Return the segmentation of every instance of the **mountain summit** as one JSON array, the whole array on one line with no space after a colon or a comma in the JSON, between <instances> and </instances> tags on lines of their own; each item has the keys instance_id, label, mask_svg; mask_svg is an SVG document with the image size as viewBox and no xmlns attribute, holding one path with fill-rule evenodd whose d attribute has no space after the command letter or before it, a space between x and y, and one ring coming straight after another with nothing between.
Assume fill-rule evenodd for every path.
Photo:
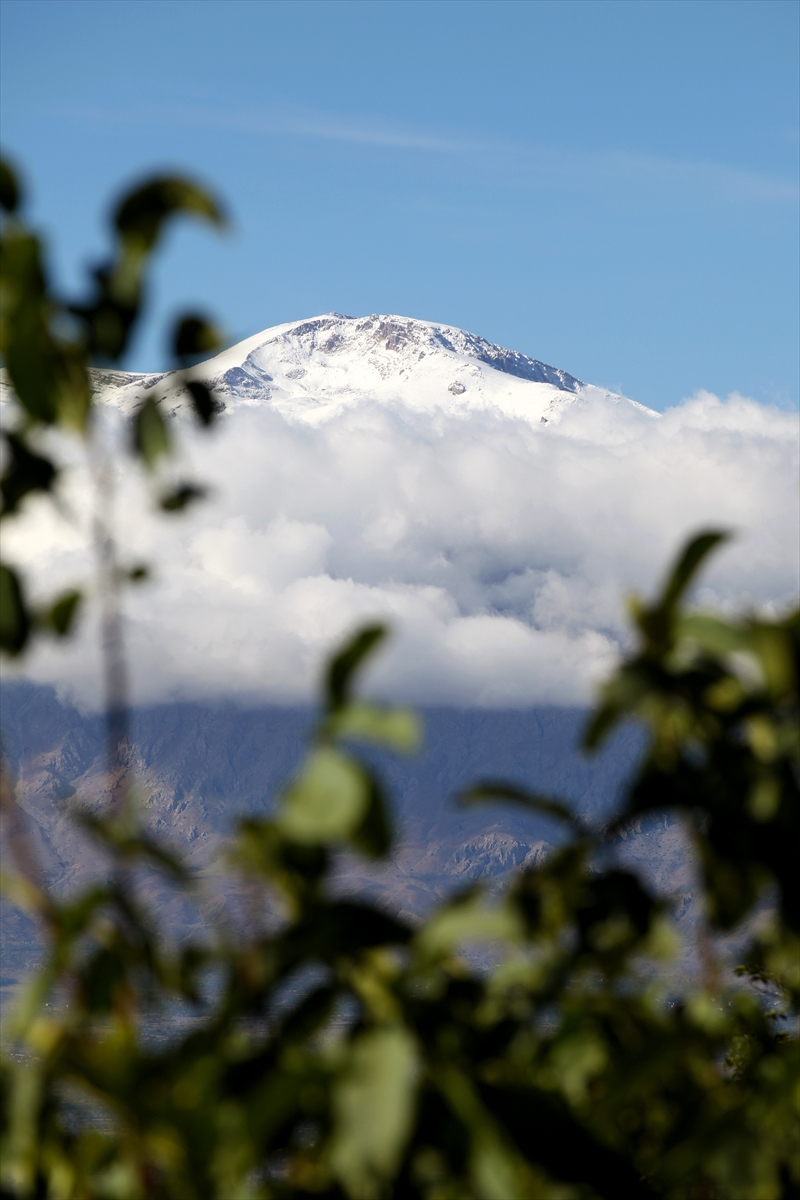
<instances>
[{"instance_id":1,"label":"mountain summit","mask_svg":"<svg viewBox=\"0 0 800 1200\"><path fill-rule=\"evenodd\" d=\"M603 397L618 401L625 399L581 381L565 371L491 343L481 337L450 326L393 315L353 317L332 313L301 321L279 325L248 338L195 368L193 373L211 385L225 408L268 404L288 418L316 425L366 401L428 413L439 411L453 415L489 410L541 424L557 420L565 407ZM115 373L104 380L119 403L145 388L168 380L169 376L149 376Z\"/></svg>"}]
</instances>

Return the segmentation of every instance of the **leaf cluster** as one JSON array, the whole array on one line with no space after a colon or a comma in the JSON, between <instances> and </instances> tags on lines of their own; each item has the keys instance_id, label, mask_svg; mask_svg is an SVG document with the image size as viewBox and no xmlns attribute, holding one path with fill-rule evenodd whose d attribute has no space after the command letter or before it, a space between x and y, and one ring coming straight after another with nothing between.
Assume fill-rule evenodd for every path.
<instances>
[{"instance_id":1,"label":"leaf cluster","mask_svg":"<svg viewBox=\"0 0 800 1200\"><path fill-rule=\"evenodd\" d=\"M146 307L147 279L151 257L171 221L180 215L196 217L220 227L226 223L222 209L207 191L186 178L156 177L131 190L117 204L111 216L112 255L92 270L86 298L73 302L58 296L52 287L42 241L23 220L23 188L8 161L0 163L0 208L4 217L0 237L0 353L14 395L16 424L3 432L4 465L0 479L0 521L17 513L28 495L54 493L61 473L48 447L47 432L54 429L91 440L99 397L91 367L110 367L122 361ZM13 656L22 653L36 629L62 635L68 632L79 607L82 591L73 588L38 608L29 602L19 570L5 562L0 565L0 649ZM159 395L152 389L143 396L131 423L129 443L133 452L152 473L169 453L171 442ZM173 358L186 369L198 356L219 349L220 334L206 317L188 314L177 319L172 337ZM204 382L186 375L183 382L197 419L207 427L217 412L213 396ZM176 512L205 493L197 484L181 482L166 489L157 499L164 511Z\"/></svg>"},{"instance_id":2,"label":"leaf cluster","mask_svg":"<svg viewBox=\"0 0 800 1200\"><path fill-rule=\"evenodd\" d=\"M330 663L323 709L308 757L270 820L244 820L228 852L228 866L267 897L272 923L254 933L186 947L169 957L124 882L63 905L38 892L34 902L51 927L51 958L16 1017L15 1039L25 1065L7 1064L4 1185L9 1194L75 1197L419 1197L428 1200L493 1197L778 1197L791 1194L797 1181L797 1040L781 1017L798 1005L797 936L781 855L769 856L770 839L721 840L717 833L730 755L744 781L727 792L730 821L797 834L797 749L788 734L797 705L794 621L726 623L673 608L658 647L647 612L664 612L663 599L641 616L642 644L611 680L587 734L592 743L627 713L648 721L652 740L613 829L592 832L558 802L494 784L481 785L469 797L511 799L562 818L565 839L542 866L522 872L499 899L478 886L456 895L417 926L331 892L331 873L341 847L380 857L391 845L388 805L379 780L358 755L360 741L409 752L420 734L412 714L359 701L352 684L384 630L366 628ZM731 909L717 900L720 858L756 888L735 912L749 918L766 887L770 911L751 938L751 977L769 981L780 1010L765 1007L758 990L716 977L665 996L652 969L669 939L667 912L634 874L597 856L627 823L653 810L688 813L703 865L709 931L730 929ZM130 826L95 818L93 829L113 856L147 861L189 888L189 875ZM145 1044L140 1015L155 996L164 1008L181 1003L193 1015L165 1049ZM751 798L765 763L763 743L749 733L753 714L777 727L770 759L780 796L767 813ZM745 672L733 652L761 661L777 641L783 665ZM42 1010L57 987L63 1003ZM475 946L491 950L488 966Z\"/></svg>"}]
</instances>

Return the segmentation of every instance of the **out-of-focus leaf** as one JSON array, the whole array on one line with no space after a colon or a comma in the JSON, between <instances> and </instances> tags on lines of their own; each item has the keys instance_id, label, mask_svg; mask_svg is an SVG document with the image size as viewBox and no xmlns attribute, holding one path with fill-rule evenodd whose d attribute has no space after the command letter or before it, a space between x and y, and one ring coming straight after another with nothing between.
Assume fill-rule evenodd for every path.
<instances>
[{"instance_id":1,"label":"out-of-focus leaf","mask_svg":"<svg viewBox=\"0 0 800 1200\"><path fill-rule=\"evenodd\" d=\"M643 657L648 660L657 659L673 646L675 638L674 618L678 604L704 559L721 542L730 535L716 531L709 531L698 535L684 548L664 587L661 598L653 605L646 605L637 598L632 598L629 605L631 614L644 637Z\"/></svg>"},{"instance_id":2,"label":"out-of-focus leaf","mask_svg":"<svg viewBox=\"0 0 800 1200\"><path fill-rule=\"evenodd\" d=\"M300 776L288 789L277 817L277 824L286 837L301 843L317 844L348 839L362 823L366 814L370 797L369 783L363 770L349 758L333 748L322 746L312 752Z\"/></svg>"},{"instance_id":3,"label":"out-of-focus leaf","mask_svg":"<svg viewBox=\"0 0 800 1200\"><path fill-rule=\"evenodd\" d=\"M47 325L46 283L38 239L23 230L3 238L0 256L0 276L2 280L2 318L0 325L2 340L0 346L16 396L22 406L33 420L49 424L56 420L58 405L58 382L53 343Z\"/></svg>"},{"instance_id":4,"label":"out-of-focus leaf","mask_svg":"<svg viewBox=\"0 0 800 1200\"><path fill-rule=\"evenodd\" d=\"M21 190L17 176L7 159L0 159L0 205L7 213L15 213L21 204Z\"/></svg>"},{"instance_id":5,"label":"out-of-focus leaf","mask_svg":"<svg viewBox=\"0 0 800 1200\"><path fill-rule=\"evenodd\" d=\"M145 251L150 251L155 245L168 218L177 214L193 215L208 220L219 227L225 224L225 218L221 207L207 190L189 180L178 177L157 177L146 182L128 193L119 203L114 214L113 223L121 237L136 242Z\"/></svg>"},{"instance_id":6,"label":"out-of-focus leaf","mask_svg":"<svg viewBox=\"0 0 800 1200\"><path fill-rule=\"evenodd\" d=\"M176 322L172 339L172 355L184 365L200 356L212 353L220 349L223 343L222 335L217 327L206 317L196 314L186 314Z\"/></svg>"},{"instance_id":7,"label":"out-of-focus leaf","mask_svg":"<svg viewBox=\"0 0 800 1200\"><path fill-rule=\"evenodd\" d=\"M415 935L415 943L422 956L431 958L448 956L456 952L466 944L485 941L515 943L524 936L524 924L515 906L505 901L499 903L490 901L481 891L475 890L456 900L439 908L425 923Z\"/></svg>"},{"instance_id":8,"label":"out-of-focus leaf","mask_svg":"<svg viewBox=\"0 0 800 1200\"><path fill-rule=\"evenodd\" d=\"M83 964L80 974L81 986L85 1003L89 1012L108 1012L113 1004L117 988L124 987L126 980L125 964L117 950L103 947Z\"/></svg>"},{"instance_id":9,"label":"out-of-focus leaf","mask_svg":"<svg viewBox=\"0 0 800 1200\"><path fill-rule=\"evenodd\" d=\"M647 932L652 918L658 907L653 899L634 875L628 872L615 870L591 880L587 885L585 897L576 912L578 927L584 940L588 941L598 926L619 915L625 917L630 923L632 933L643 938Z\"/></svg>"},{"instance_id":10,"label":"out-of-focus leaf","mask_svg":"<svg viewBox=\"0 0 800 1200\"><path fill-rule=\"evenodd\" d=\"M0 482L3 500L2 515L14 512L24 496L34 491L49 491L57 475L57 470L50 460L31 451L20 437L12 432L4 435L10 452L10 459Z\"/></svg>"},{"instance_id":11,"label":"out-of-focus leaf","mask_svg":"<svg viewBox=\"0 0 800 1200\"><path fill-rule=\"evenodd\" d=\"M229 863L249 875L254 875L279 890L296 916L300 905L315 896L327 869L329 856L326 845L304 843L289 840L275 822L262 820L248 819L239 822L237 838L228 857Z\"/></svg>"},{"instance_id":12,"label":"out-of-focus leaf","mask_svg":"<svg viewBox=\"0 0 800 1200\"><path fill-rule=\"evenodd\" d=\"M207 385L198 380L188 380L186 386L195 413L202 424L207 427L213 422L220 406Z\"/></svg>"},{"instance_id":13,"label":"out-of-focus leaf","mask_svg":"<svg viewBox=\"0 0 800 1200\"><path fill-rule=\"evenodd\" d=\"M587 750L596 749L620 719L634 714L650 692L651 679L640 662L624 664L602 689L600 704L591 717L583 737L583 748Z\"/></svg>"},{"instance_id":14,"label":"out-of-focus leaf","mask_svg":"<svg viewBox=\"0 0 800 1200\"><path fill-rule=\"evenodd\" d=\"M76 589L71 589L60 596L50 607L40 614L40 620L43 625L58 636L65 636L70 632L82 599L82 593Z\"/></svg>"},{"instance_id":15,"label":"out-of-focus leaf","mask_svg":"<svg viewBox=\"0 0 800 1200\"><path fill-rule=\"evenodd\" d=\"M744 627L730 624L711 614L703 613L681 613L676 618L674 629L677 637L685 637L696 643L702 650L716 656L723 656L737 652L753 650L751 637Z\"/></svg>"},{"instance_id":16,"label":"out-of-focus leaf","mask_svg":"<svg viewBox=\"0 0 800 1200\"><path fill-rule=\"evenodd\" d=\"M527 1200L532 1193L520 1168L518 1157L494 1132L477 1130L474 1137L470 1165L470 1171L478 1195L484 1200Z\"/></svg>"},{"instance_id":17,"label":"out-of-focus leaf","mask_svg":"<svg viewBox=\"0 0 800 1200\"><path fill-rule=\"evenodd\" d=\"M765 680L771 693L776 700L787 699L793 695L796 701L798 688L797 669L797 648L799 640L796 634L792 639L792 616L781 625L755 621L750 628L752 644L764 674ZM797 614L793 619L797 622Z\"/></svg>"},{"instance_id":18,"label":"out-of-focus leaf","mask_svg":"<svg viewBox=\"0 0 800 1200\"><path fill-rule=\"evenodd\" d=\"M749 814L758 822L772 821L778 814L780 807L782 795L781 781L774 773L768 772L757 778L751 788L747 806Z\"/></svg>"},{"instance_id":19,"label":"out-of-focus leaf","mask_svg":"<svg viewBox=\"0 0 800 1200\"><path fill-rule=\"evenodd\" d=\"M538 794L501 781L485 780L459 794L458 802L466 806L487 801L510 802L519 804L529 809L571 824L574 822L574 815L564 803L552 797Z\"/></svg>"},{"instance_id":20,"label":"out-of-focus leaf","mask_svg":"<svg viewBox=\"0 0 800 1200\"><path fill-rule=\"evenodd\" d=\"M283 1022L280 1029L280 1037L282 1044L292 1041L303 1040L318 1030L330 1018L336 998L336 989L328 984L313 990L289 1015Z\"/></svg>"},{"instance_id":21,"label":"out-of-focus leaf","mask_svg":"<svg viewBox=\"0 0 800 1200\"><path fill-rule=\"evenodd\" d=\"M530 1178L524 1161L516 1151L512 1141L503 1135L501 1129L483 1103L469 1076L452 1062L442 1062L435 1074L436 1086L440 1088L452 1109L469 1132L471 1148L469 1165L474 1194L486 1200L525 1200L542 1192L536 1181Z\"/></svg>"},{"instance_id":22,"label":"out-of-focus leaf","mask_svg":"<svg viewBox=\"0 0 800 1200\"><path fill-rule=\"evenodd\" d=\"M4 1189L3 1199L33 1194L33 1188L36 1175L37 1141L37 1117L44 1085L43 1070L39 1064L31 1063L26 1071L18 1070L6 1083L8 1094L6 1106L6 1127L4 1131L4 1154L15 1169L10 1180L6 1174L6 1180L14 1186L14 1191Z\"/></svg>"},{"instance_id":23,"label":"out-of-focus leaf","mask_svg":"<svg viewBox=\"0 0 800 1200\"><path fill-rule=\"evenodd\" d=\"M372 948L406 944L410 937L410 930L405 924L367 905L349 901L312 905L301 922L293 927L287 937L283 952L284 964L295 965L305 959L333 963L344 957L351 959L360 955L362 951Z\"/></svg>"},{"instance_id":24,"label":"out-of-focus leaf","mask_svg":"<svg viewBox=\"0 0 800 1200\"><path fill-rule=\"evenodd\" d=\"M350 1047L347 1064L335 1083L332 1101L334 1124L328 1159L336 1175L352 1200L376 1200L384 1194L395 1173L412 1128L419 1068L418 1053L415 1039L404 1027L396 1026L369 1030L357 1037Z\"/></svg>"},{"instance_id":25,"label":"out-of-focus leaf","mask_svg":"<svg viewBox=\"0 0 800 1200\"><path fill-rule=\"evenodd\" d=\"M124 260L114 271L107 265L96 268L93 272L97 294L90 303L70 305L70 312L84 323L86 332L88 352L94 360L105 362L116 362L125 351L130 335L139 314L142 288L142 262L137 258L134 263Z\"/></svg>"},{"instance_id":26,"label":"out-of-focus leaf","mask_svg":"<svg viewBox=\"0 0 800 1200\"><path fill-rule=\"evenodd\" d=\"M124 576L129 582L136 583L144 582L150 578L150 569L146 563L139 563L130 567L124 572Z\"/></svg>"},{"instance_id":27,"label":"out-of-focus leaf","mask_svg":"<svg viewBox=\"0 0 800 1200\"><path fill-rule=\"evenodd\" d=\"M135 452L140 455L149 469L153 469L161 457L170 452L170 440L168 431L157 399L152 395L147 397L134 416L133 433L133 443Z\"/></svg>"},{"instance_id":28,"label":"out-of-focus leaf","mask_svg":"<svg viewBox=\"0 0 800 1200\"><path fill-rule=\"evenodd\" d=\"M331 662L327 675L327 697L330 710L335 712L343 707L348 699L356 671L375 647L386 635L386 627L381 625L372 625L360 630L354 637Z\"/></svg>"},{"instance_id":29,"label":"out-of-focus leaf","mask_svg":"<svg viewBox=\"0 0 800 1200\"><path fill-rule=\"evenodd\" d=\"M159 506L166 512L180 512L190 504L205 497L209 493L205 487L189 483L183 483L163 495L159 501Z\"/></svg>"},{"instance_id":30,"label":"out-of-focus leaf","mask_svg":"<svg viewBox=\"0 0 800 1200\"><path fill-rule=\"evenodd\" d=\"M371 772L365 772L369 789L369 796L366 812L362 821L354 830L351 836L351 843L363 853L376 858L382 857L389 851L392 841L392 828L385 798L379 781Z\"/></svg>"},{"instance_id":31,"label":"out-of-focus leaf","mask_svg":"<svg viewBox=\"0 0 800 1200\"><path fill-rule=\"evenodd\" d=\"M706 901L709 918L716 927L725 930L732 929L751 908L762 890L769 883L769 875L762 864L745 859L737 861L731 857L720 855L708 841L701 839L700 850L706 890Z\"/></svg>"},{"instance_id":32,"label":"out-of-focus leaf","mask_svg":"<svg viewBox=\"0 0 800 1200\"><path fill-rule=\"evenodd\" d=\"M6 564L0 564L0 649L14 657L23 650L27 642L30 630L31 620L26 604L21 583L15 571Z\"/></svg>"},{"instance_id":33,"label":"out-of-focus leaf","mask_svg":"<svg viewBox=\"0 0 800 1200\"><path fill-rule=\"evenodd\" d=\"M669 576L657 606L665 612L671 612L680 600L705 559L714 549L732 536L727 532L711 530L696 535L684 549Z\"/></svg>"},{"instance_id":34,"label":"out-of-focus leaf","mask_svg":"<svg viewBox=\"0 0 800 1200\"><path fill-rule=\"evenodd\" d=\"M177 855L168 850L165 846L140 831L125 812L121 817L104 819L85 809L76 811L74 815L76 820L110 848L123 860L135 860L140 859L162 868L180 882L187 880L187 871L185 866Z\"/></svg>"},{"instance_id":35,"label":"out-of-focus leaf","mask_svg":"<svg viewBox=\"0 0 800 1200\"><path fill-rule=\"evenodd\" d=\"M480 1089L481 1098L486 1107L508 1132L522 1153L532 1162L539 1163L556 1179L569 1183L587 1183L603 1200L619 1200L623 1197L633 1200L653 1200L657 1194L623 1156L599 1142L573 1117L568 1108L558 1097L531 1087L495 1087L484 1085Z\"/></svg>"},{"instance_id":36,"label":"out-of-focus leaf","mask_svg":"<svg viewBox=\"0 0 800 1200\"><path fill-rule=\"evenodd\" d=\"M421 725L418 715L410 709L387 708L356 701L337 709L325 725L325 732L332 737L367 741L377 743L408 754L418 748L421 738Z\"/></svg>"},{"instance_id":37,"label":"out-of-focus leaf","mask_svg":"<svg viewBox=\"0 0 800 1200\"><path fill-rule=\"evenodd\" d=\"M50 914L52 906L46 892L32 880L18 873L5 870L0 873L0 894L6 896L12 904L41 916Z\"/></svg>"}]
</instances>

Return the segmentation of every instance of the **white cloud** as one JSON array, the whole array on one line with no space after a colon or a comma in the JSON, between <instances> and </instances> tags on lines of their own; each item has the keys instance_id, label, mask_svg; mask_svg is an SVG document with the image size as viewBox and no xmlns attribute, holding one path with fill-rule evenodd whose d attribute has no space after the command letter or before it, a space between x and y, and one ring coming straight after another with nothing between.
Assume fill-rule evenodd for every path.
<instances>
[{"instance_id":1,"label":"white cloud","mask_svg":"<svg viewBox=\"0 0 800 1200\"><path fill-rule=\"evenodd\" d=\"M396 634L372 672L370 687L384 695L424 702L500 705L585 701L613 663L625 633L623 597L631 588L651 592L682 539L703 525L731 528L738 537L702 577L701 601L734 609L755 605L783 606L796 594L798 566L797 417L736 396L723 401L704 392L657 418L601 398L566 409L559 424L538 427L509 415L484 411L412 412L398 404L363 404L335 413L314 427L266 407L242 408L223 420L216 435L185 439L193 475L213 484L215 497L183 518L141 517L140 482L126 478L118 507L120 539L129 560L145 555L157 564L157 580L128 596L130 660L137 699L228 694L281 701L313 697L324 656L360 620L387 619ZM24 565L40 589L85 575L86 551L76 532L36 503L7 533L6 553ZM97 664L89 620L73 645L42 647L23 664L27 675L69 688L87 704L97 703ZM65 494L77 512L86 509L85 482L78 472Z\"/></svg>"}]
</instances>

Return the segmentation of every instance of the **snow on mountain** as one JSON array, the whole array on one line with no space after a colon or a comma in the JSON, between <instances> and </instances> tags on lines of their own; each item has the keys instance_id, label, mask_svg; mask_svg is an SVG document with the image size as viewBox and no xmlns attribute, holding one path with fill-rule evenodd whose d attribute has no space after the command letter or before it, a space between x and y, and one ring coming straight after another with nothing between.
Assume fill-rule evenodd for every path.
<instances>
[{"instance_id":1,"label":"snow on mountain","mask_svg":"<svg viewBox=\"0 0 800 1200\"><path fill-rule=\"evenodd\" d=\"M661 415L547 365L450 327L393 316L346 317L330 314L268 329L194 368L194 374L214 387L223 417L209 433L181 420L189 405L178 376L96 372L109 431L152 389L182 426L168 475L209 485L209 498L174 520L152 510L146 474L133 466L120 475L115 521L123 559L154 563L155 582L127 595L127 633L135 695L139 701L234 696L258 703L306 700L314 695L323 659L344 635L364 621L387 620L396 633L369 682L379 693L420 703L494 707L586 702L614 662L627 629L623 597L632 589L653 593L670 555L698 527L730 528L738 535L702 578L701 601L730 608L785 605L796 593L798 565L798 417L733 395L724 401L702 392ZM35 596L82 581L91 573L91 481L74 440L66 447L76 466L62 477L59 512L34 497L4 525L4 551L25 570ZM42 643L22 668L30 678L68 688L88 708L97 703L97 640L88 615L81 636L66 647Z\"/></svg>"},{"instance_id":2,"label":"snow on mountain","mask_svg":"<svg viewBox=\"0 0 800 1200\"><path fill-rule=\"evenodd\" d=\"M392 408L398 406L420 413L465 416L482 410L537 424L557 423L566 407L605 398L647 411L640 405L576 379L566 372L453 327L392 315L376 315L360 318L331 314L276 326L241 342L197 367L194 373L208 383L228 409L264 404L291 420L316 426L366 402ZM176 407L181 406L168 375L132 376L114 372L102 377L115 403L128 407L145 387L161 387Z\"/></svg>"}]
</instances>

